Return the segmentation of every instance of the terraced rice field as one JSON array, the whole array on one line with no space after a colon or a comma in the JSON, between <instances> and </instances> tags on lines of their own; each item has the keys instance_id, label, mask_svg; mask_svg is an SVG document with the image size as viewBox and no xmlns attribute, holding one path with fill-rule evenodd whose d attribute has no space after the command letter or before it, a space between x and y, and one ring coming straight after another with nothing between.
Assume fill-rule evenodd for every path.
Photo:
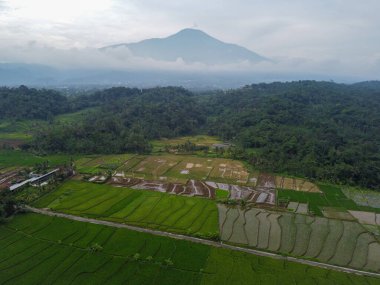
<instances>
[{"instance_id":1,"label":"terraced rice field","mask_svg":"<svg viewBox=\"0 0 380 285\"><path fill-rule=\"evenodd\" d=\"M197 196L211 199L215 199L215 194L218 189L224 192L223 197L226 198L237 201L244 200L250 203L275 205L276 201L275 196L276 193L274 189L261 188L257 190L251 187L228 184L210 181L205 181L207 182L191 179L187 180L186 183L172 182L167 182L166 179L156 180L145 180L137 178L123 176L121 173L117 173L106 183L119 187L129 187L133 189L149 190L179 195L190 196ZM87 181L94 182L104 182L105 176L93 176ZM307 204L300 204L298 213L299 212L307 213Z\"/></svg>"},{"instance_id":2,"label":"terraced rice field","mask_svg":"<svg viewBox=\"0 0 380 285\"><path fill-rule=\"evenodd\" d=\"M109 170L113 171L114 176L128 178L137 178L146 180L163 181L175 183L186 183L190 179L202 181L210 181L233 185L276 189L274 188L297 190L297 192L320 193L318 186L304 180L282 177L255 171L250 173L242 162L230 159L214 158L207 158L188 155L182 155L166 154L145 156L128 154L120 155L92 156L83 157L75 162L79 173L96 175L99 173L105 173Z\"/></svg>"},{"instance_id":3,"label":"terraced rice field","mask_svg":"<svg viewBox=\"0 0 380 285\"><path fill-rule=\"evenodd\" d=\"M108 183L120 187L129 187L133 189L144 190L148 190L155 191L177 195L182 195L192 197L196 196L199 197L204 197L210 199L215 199L215 188L212 187L201 181L191 180L193 179L188 180L186 184L157 181L142 180L135 178L112 177Z\"/></svg>"},{"instance_id":4,"label":"terraced rice field","mask_svg":"<svg viewBox=\"0 0 380 285\"><path fill-rule=\"evenodd\" d=\"M234 183L245 184L248 182L249 174L248 172L242 163L238 161L226 160L220 159L216 159L213 168L209 176L209 179L217 178L221 182L230 183L228 182Z\"/></svg>"},{"instance_id":5,"label":"terraced rice field","mask_svg":"<svg viewBox=\"0 0 380 285\"><path fill-rule=\"evenodd\" d=\"M122 164L119 168L117 168L116 172L123 176L130 171L146 157L143 156L133 156ZM129 176L133 176L132 173ZM129 175L125 175L127 176Z\"/></svg>"},{"instance_id":6,"label":"terraced rice field","mask_svg":"<svg viewBox=\"0 0 380 285\"><path fill-rule=\"evenodd\" d=\"M177 284L195 285L244 284L316 284L347 285L366 284L373 285L380 284L378 279L343 273L262 257L232 251L198 244L119 229L33 214L26 214L15 217L9 224L0 226L0 284L126 284L162 284L166 285Z\"/></svg>"},{"instance_id":7,"label":"terraced rice field","mask_svg":"<svg viewBox=\"0 0 380 285\"><path fill-rule=\"evenodd\" d=\"M37 207L46 208L50 208L56 211L77 215L123 223L162 230L172 232L204 236L218 236L218 212L215 202L211 200L193 197L185 197L157 192L120 188L107 185L100 185L78 181L68 181L55 191L44 197L36 203Z\"/></svg>"},{"instance_id":8,"label":"terraced rice field","mask_svg":"<svg viewBox=\"0 0 380 285\"><path fill-rule=\"evenodd\" d=\"M161 155L157 156L147 156L132 168L125 172L125 176L129 176L138 177L146 179L164 180L174 182L186 182L188 179L201 180L211 179L220 182L244 184L247 183L249 174L242 163L234 160L214 158L204 158L185 155Z\"/></svg>"},{"instance_id":9,"label":"terraced rice field","mask_svg":"<svg viewBox=\"0 0 380 285\"><path fill-rule=\"evenodd\" d=\"M202 158L187 156L182 156L182 161L172 168L166 173L166 176L175 178L186 179L186 180L190 178L198 180L206 180L209 176L214 166L214 159L210 159Z\"/></svg>"},{"instance_id":10,"label":"terraced rice field","mask_svg":"<svg viewBox=\"0 0 380 285\"><path fill-rule=\"evenodd\" d=\"M76 161L77 170L81 173L88 174L94 174L111 170L118 176L123 177L130 177L151 180L156 180L185 183L188 179L203 180L210 178L215 181L224 183L247 184L254 185L256 180L252 177L255 181L249 182L249 174L243 163L234 160L215 158L205 158L187 155L175 155L171 154L143 156L137 155L126 154L124 155L88 156L80 159Z\"/></svg>"},{"instance_id":11,"label":"terraced rice field","mask_svg":"<svg viewBox=\"0 0 380 285\"><path fill-rule=\"evenodd\" d=\"M321 262L344 266L352 267L356 269L380 272L380 243L373 234L369 232L360 224L356 222L322 218L290 213L271 212L266 210L253 208L244 210L237 207L227 207L226 205L218 204L220 231L222 240L236 244L242 244L264 250L274 251L286 254L308 258L312 258Z\"/></svg>"},{"instance_id":12,"label":"terraced rice field","mask_svg":"<svg viewBox=\"0 0 380 285\"><path fill-rule=\"evenodd\" d=\"M128 172L133 172L135 177L146 179L167 180L165 173L182 161L183 157L172 155L167 155L163 156L149 156L142 160L132 168Z\"/></svg>"}]
</instances>

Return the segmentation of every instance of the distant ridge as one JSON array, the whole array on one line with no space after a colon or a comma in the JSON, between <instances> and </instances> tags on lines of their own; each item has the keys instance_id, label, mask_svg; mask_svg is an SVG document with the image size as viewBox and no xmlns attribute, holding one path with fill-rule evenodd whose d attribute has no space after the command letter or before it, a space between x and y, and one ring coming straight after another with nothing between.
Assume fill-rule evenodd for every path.
<instances>
[{"instance_id":1,"label":"distant ridge","mask_svg":"<svg viewBox=\"0 0 380 285\"><path fill-rule=\"evenodd\" d=\"M175 34L165 38L154 38L145 40L135 43L126 43L109 46L100 49L104 51L114 48L125 47L131 51L133 55L144 58L150 58L162 61L175 61L180 58L187 63L203 63L208 65L227 64L232 64L242 62L248 62L255 63L268 60L268 59L248 49L235 44L225 43L213 37L198 29L184 29Z\"/></svg>"}]
</instances>

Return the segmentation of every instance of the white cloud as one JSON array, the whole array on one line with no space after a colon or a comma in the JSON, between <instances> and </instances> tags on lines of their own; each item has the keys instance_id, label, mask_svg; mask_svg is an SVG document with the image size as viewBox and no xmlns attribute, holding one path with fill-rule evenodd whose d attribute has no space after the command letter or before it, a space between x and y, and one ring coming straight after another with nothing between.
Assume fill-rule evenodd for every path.
<instances>
[{"instance_id":1,"label":"white cloud","mask_svg":"<svg viewBox=\"0 0 380 285\"><path fill-rule=\"evenodd\" d=\"M77 66L117 68L149 68L225 70L257 69L264 70L291 70L365 76L379 79L380 21L378 14L380 7L380 0L368 0L361 2L354 0L295 0L291 1L275 0L212 0L204 1L196 0L168 1L147 0L7 0L0 2L0 61L8 61L12 60L66 66L70 65ZM265 56L276 59L276 63L264 63L253 67L243 63L228 66L208 67L197 64L188 65L180 60L174 63L168 63L136 58L124 50L116 50L111 54L100 53L96 48L112 44L131 42L153 37L165 37L183 28L195 25L199 28L224 41L236 43L247 47Z\"/></svg>"}]
</instances>

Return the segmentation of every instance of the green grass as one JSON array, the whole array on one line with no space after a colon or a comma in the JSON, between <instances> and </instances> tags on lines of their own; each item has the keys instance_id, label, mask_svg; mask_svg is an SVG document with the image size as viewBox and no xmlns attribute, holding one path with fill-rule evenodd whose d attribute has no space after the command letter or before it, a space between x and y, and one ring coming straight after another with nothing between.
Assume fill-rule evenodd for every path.
<instances>
[{"instance_id":1,"label":"green grass","mask_svg":"<svg viewBox=\"0 0 380 285\"><path fill-rule=\"evenodd\" d=\"M46 122L39 120L16 121L0 120L0 144L3 143L9 144L16 143L24 143L30 141L32 138L32 131L37 128L39 128L43 125L47 124Z\"/></svg>"},{"instance_id":2,"label":"green grass","mask_svg":"<svg viewBox=\"0 0 380 285\"><path fill-rule=\"evenodd\" d=\"M14 132L12 133L0 133L0 140L12 140L27 141L32 139L32 136L30 134Z\"/></svg>"},{"instance_id":3,"label":"green grass","mask_svg":"<svg viewBox=\"0 0 380 285\"><path fill-rule=\"evenodd\" d=\"M33 120L17 121L1 120L0 123L0 133L28 133L35 128L46 124L46 121L38 120Z\"/></svg>"},{"instance_id":4,"label":"green grass","mask_svg":"<svg viewBox=\"0 0 380 285\"><path fill-rule=\"evenodd\" d=\"M29 167L33 166L38 163L42 163L43 162L48 161L50 166L61 165L65 163L69 163L71 159L75 159L79 158L79 155L58 155L38 156L31 153L22 151L14 150L0 150L0 167L15 167L13 166Z\"/></svg>"},{"instance_id":5,"label":"green grass","mask_svg":"<svg viewBox=\"0 0 380 285\"><path fill-rule=\"evenodd\" d=\"M0 284L154 284L159 285L184 284L191 285L201 284L205 285L234 284L337 284L380 284L379 279L347 274L269 258L251 255L189 242L103 226L32 214L25 214L16 217L8 224L0 226ZM91 251L96 243L99 251Z\"/></svg>"},{"instance_id":6,"label":"green grass","mask_svg":"<svg viewBox=\"0 0 380 285\"><path fill-rule=\"evenodd\" d=\"M67 213L134 225L168 231L196 235L205 236L205 237L218 235L218 214L215 202L211 200L193 197L185 197L150 191L128 189L115 187L108 185L100 185L86 182L76 181L68 181L55 191L45 196L35 204L39 207L48 207L54 210Z\"/></svg>"},{"instance_id":7,"label":"green grass","mask_svg":"<svg viewBox=\"0 0 380 285\"><path fill-rule=\"evenodd\" d=\"M55 122L63 123L65 124L70 123L74 123L82 120L87 116L92 113L93 113L97 112L99 108L95 107L93 108L89 108L82 110L76 112L59 115L54 118Z\"/></svg>"},{"instance_id":8,"label":"green grass","mask_svg":"<svg viewBox=\"0 0 380 285\"><path fill-rule=\"evenodd\" d=\"M216 189L216 198L217 200L221 199L219 200L224 200L228 198L229 196L229 192L224 190L218 189Z\"/></svg>"}]
</instances>

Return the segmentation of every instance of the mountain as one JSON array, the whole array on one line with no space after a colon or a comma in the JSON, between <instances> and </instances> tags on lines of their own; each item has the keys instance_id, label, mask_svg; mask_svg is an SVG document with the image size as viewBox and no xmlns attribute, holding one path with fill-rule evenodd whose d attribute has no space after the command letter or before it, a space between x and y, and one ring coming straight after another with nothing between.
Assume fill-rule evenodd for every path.
<instances>
[{"instance_id":1,"label":"mountain","mask_svg":"<svg viewBox=\"0 0 380 285\"><path fill-rule=\"evenodd\" d=\"M256 53L245 48L235 44L225 43L212 37L201 30L193 29L185 29L175 34L165 38L156 38L144 40L136 43L120 44L105 47L100 50L106 51L110 49L124 47L128 48L135 56L163 61L176 61L179 57L187 63L193 63L197 62L210 65L238 63L244 61L255 63L268 60Z\"/></svg>"}]
</instances>

